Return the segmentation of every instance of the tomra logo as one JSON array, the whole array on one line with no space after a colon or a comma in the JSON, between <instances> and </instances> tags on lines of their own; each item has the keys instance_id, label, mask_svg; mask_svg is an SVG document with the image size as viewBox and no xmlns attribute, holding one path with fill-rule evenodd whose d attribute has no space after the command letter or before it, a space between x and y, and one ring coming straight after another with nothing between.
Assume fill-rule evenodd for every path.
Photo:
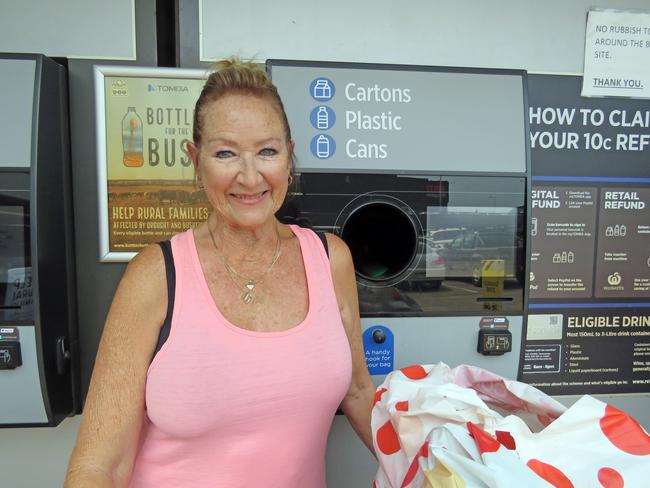
<instances>
[{"instance_id":1,"label":"tomra logo","mask_svg":"<svg viewBox=\"0 0 650 488\"><path fill-rule=\"evenodd\" d=\"M176 85L158 84L154 85L152 84L148 84L148 92L157 91L157 92L174 93L189 93L189 88L184 85Z\"/></svg>"}]
</instances>

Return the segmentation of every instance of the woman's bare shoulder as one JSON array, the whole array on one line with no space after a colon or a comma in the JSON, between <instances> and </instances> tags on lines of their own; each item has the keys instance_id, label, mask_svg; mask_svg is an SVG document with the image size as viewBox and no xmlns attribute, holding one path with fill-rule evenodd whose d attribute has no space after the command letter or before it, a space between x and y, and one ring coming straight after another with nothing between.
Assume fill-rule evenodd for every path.
<instances>
[{"instance_id":1,"label":"woman's bare shoulder","mask_svg":"<svg viewBox=\"0 0 650 488\"><path fill-rule=\"evenodd\" d=\"M142 249L129 263L124 276L133 275L132 279L142 275L157 275L161 276L165 274L165 265L164 256L160 245L156 243L157 244L151 244Z\"/></svg>"},{"instance_id":2,"label":"woman's bare shoulder","mask_svg":"<svg viewBox=\"0 0 650 488\"><path fill-rule=\"evenodd\" d=\"M162 324L167 305L167 280L164 256L159 244L152 244L140 251L129 263L116 291L111 309L112 313L127 314L148 315L154 322L154 327Z\"/></svg>"},{"instance_id":3,"label":"woman's bare shoulder","mask_svg":"<svg viewBox=\"0 0 650 488\"><path fill-rule=\"evenodd\" d=\"M341 265L346 266L352 264L352 257L349 249L345 241L335 234L326 232L325 234L328 246L330 259L333 265Z\"/></svg>"}]
</instances>

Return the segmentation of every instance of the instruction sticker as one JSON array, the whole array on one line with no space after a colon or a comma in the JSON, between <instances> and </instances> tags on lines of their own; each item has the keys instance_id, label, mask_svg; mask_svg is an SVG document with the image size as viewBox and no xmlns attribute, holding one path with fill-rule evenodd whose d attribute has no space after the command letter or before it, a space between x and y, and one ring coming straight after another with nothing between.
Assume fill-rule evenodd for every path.
<instances>
[{"instance_id":1,"label":"instruction sticker","mask_svg":"<svg viewBox=\"0 0 650 488\"><path fill-rule=\"evenodd\" d=\"M393 371L394 365L394 338L393 334L387 327L379 325L373 325L366 329L363 334L363 343L368 370L371 375L378 375L387 374Z\"/></svg>"}]
</instances>

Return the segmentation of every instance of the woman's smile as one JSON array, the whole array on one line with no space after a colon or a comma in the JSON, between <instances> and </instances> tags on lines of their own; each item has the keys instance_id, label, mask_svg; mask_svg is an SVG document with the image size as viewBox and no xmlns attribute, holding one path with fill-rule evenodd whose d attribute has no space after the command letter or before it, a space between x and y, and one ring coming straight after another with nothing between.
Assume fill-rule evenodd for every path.
<instances>
[{"instance_id":1,"label":"woman's smile","mask_svg":"<svg viewBox=\"0 0 650 488\"><path fill-rule=\"evenodd\" d=\"M248 193L230 193L230 197L231 197L238 203L242 205L252 206L257 204L264 200L268 194L270 190L266 190L261 192L252 194Z\"/></svg>"}]
</instances>

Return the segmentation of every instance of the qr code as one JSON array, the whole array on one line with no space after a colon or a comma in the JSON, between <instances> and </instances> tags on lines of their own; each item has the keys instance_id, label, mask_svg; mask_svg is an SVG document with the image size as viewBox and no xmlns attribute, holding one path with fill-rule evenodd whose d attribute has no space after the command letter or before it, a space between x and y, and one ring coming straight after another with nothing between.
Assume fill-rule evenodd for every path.
<instances>
[{"instance_id":1,"label":"qr code","mask_svg":"<svg viewBox=\"0 0 650 488\"><path fill-rule=\"evenodd\" d=\"M526 335L526 340L562 340L562 332L563 314L533 314L528 316Z\"/></svg>"}]
</instances>

